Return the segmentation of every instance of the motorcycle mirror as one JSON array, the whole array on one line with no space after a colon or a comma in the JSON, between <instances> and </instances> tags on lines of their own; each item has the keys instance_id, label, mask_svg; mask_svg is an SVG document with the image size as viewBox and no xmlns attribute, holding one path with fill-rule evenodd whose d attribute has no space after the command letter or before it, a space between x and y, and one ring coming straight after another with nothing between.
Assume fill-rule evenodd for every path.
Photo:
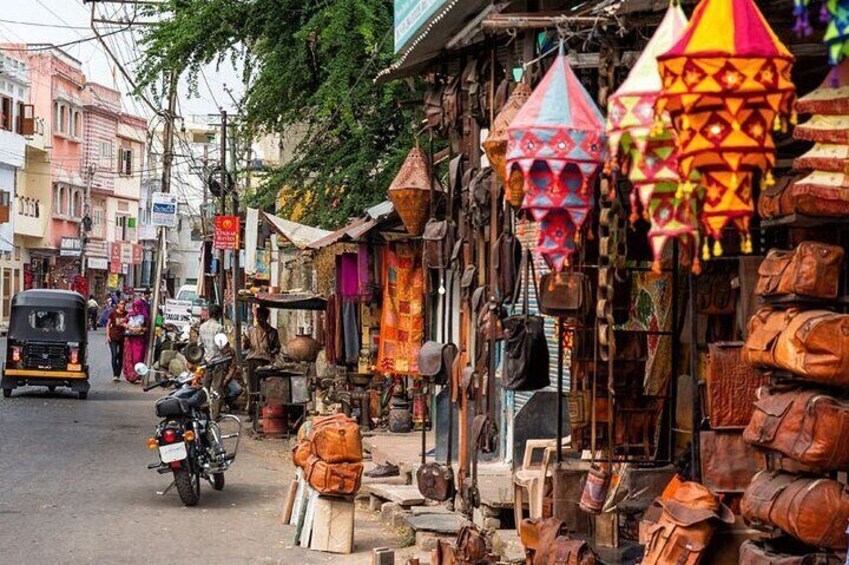
<instances>
[{"instance_id":1,"label":"motorcycle mirror","mask_svg":"<svg viewBox=\"0 0 849 565\"><path fill-rule=\"evenodd\" d=\"M141 362L138 362L134 367L135 372L142 377L144 377L148 375L149 371L149 367L145 364Z\"/></svg>"},{"instance_id":2,"label":"motorcycle mirror","mask_svg":"<svg viewBox=\"0 0 849 565\"><path fill-rule=\"evenodd\" d=\"M214 336L214 342L217 347L221 349L225 348L229 344L229 340L227 336L223 333L219 333Z\"/></svg>"}]
</instances>

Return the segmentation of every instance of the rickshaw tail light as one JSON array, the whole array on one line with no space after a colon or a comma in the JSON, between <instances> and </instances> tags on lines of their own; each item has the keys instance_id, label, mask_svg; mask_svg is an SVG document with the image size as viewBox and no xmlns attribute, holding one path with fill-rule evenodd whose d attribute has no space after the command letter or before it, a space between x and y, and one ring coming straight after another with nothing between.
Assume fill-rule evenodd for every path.
<instances>
[{"instance_id":1,"label":"rickshaw tail light","mask_svg":"<svg viewBox=\"0 0 849 565\"><path fill-rule=\"evenodd\" d=\"M73 347L71 348L70 349L70 364L78 364L79 360L79 348Z\"/></svg>"},{"instance_id":2,"label":"rickshaw tail light","mask_svg":"<svg viewBox=\"0 0 849 565\"><path fill-rule=\"evenodd\" d=\"M147 445L148 449L152 450L157 449L159 444L157 440L154 438L149 438L147 441Z\"/></svg>"},{"instance_id":3,"label":"rickshaw tail light","mask_svg":"<svg viewBox=\"0 0 849 565\"><path fill-rule=\"evenodd\" d=\"M11 349L12 357L12 361L16 362L20 362L21 360L21 347L17 346L13 346Z\"/></svg>"},{"instance_id":4,"label":"rickshaw tail light","mask_svg":"<svg viewBox=\"0 0 849 565\"><path fill-rule=\"evenodd\" d=\"M188 430L183 435L185 441L190 442L194 441L195 437L194 431Z\"/></svg>"},{"instance_id":5,"label":"rickshaw tail light","mask_svg":"<svg viewBox=\"0 0 849 565\"><path fill-rule=\"evenodd\" d=\"M177 439L177 432L171 428L164 430L162 435L163 439L166 443L174 443Z\"/></svg>"}]
</instances>

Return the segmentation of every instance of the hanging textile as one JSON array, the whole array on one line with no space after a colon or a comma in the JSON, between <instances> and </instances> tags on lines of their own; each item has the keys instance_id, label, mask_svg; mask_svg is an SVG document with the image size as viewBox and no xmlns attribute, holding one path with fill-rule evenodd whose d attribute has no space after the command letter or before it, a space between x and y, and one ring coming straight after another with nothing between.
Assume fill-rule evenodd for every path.
<instances>
[{"instance_id":1,"label":"hanging textile","mask_svg":"<svg viewBox=\"0 0 849 565\"><path fill-rule=\"evenodd\" d=\"M702 255L704 259L723 253L721 242L724 228L731 223L739 233L742 252L751 252L752 246L749 225L754 211L752 184L756 173L762 175L766 186L773 184L771 170L775 164L775 146L771 134L771 129L786 129L795 98L795 88L790 78L794 58L773 32L753 0L702 0L697 7L683 37L667 52L658 58L663 90L656 106L658 112L669 111L677 134L681 182L677 196L697 199L698 216L704 236ZM702 192L690 179L693 172L700 173Z\"/></svg>"},{"instance_id":2,"label":"hanging textile","mask_svg":"<svg viewBox=\"0 0 849 565\"><path fill-rule=\"evenodd\" d=\"M418 374L417 362L418 352L423 340L423 320L424 280L420 247L413 244L395 243L387 246L384 251L383 272L383 285L384 293L377 367L380 372L398 374Z\"/></svg>"},{"instance_id":3,"label":"hanging textile","mask_svg":"<svg viewBox=\"0 0 849 565\"><path fill-rule=\"evenodd\" d=\"M508 127L507 176L512 180L515 175L521 175L524 182L524 197L521 208L529 211L535 220L543 223L537 250L554 270L559 272L567 265L583 230L587 228L585 220L594 206L594 183L603 160L605 149L602 115L599 110L570 67L562 46L550 69Z\"/></svg>"},{"instance_id":4,"label":"hanging textile","mask_svg":"<svg viewBox=\"0 0 849 565\"><path fill-rule=\"evenodd\" d=\"M640 214L651 223L649 237L657 269L666 243L671 237L686 241L697 233L696 221L688 200L676 197L679 183L677 140L668 114L655 114L655 105L663 87L656 58L671 48L683 35L687 25L686 17L678 2L671 2L663 19L623 84L609 99L607 129L610 154L608 164L611 169L628 175L633 187L631 197L632 223L636 222Z\"/></svg>"}]
</instances>

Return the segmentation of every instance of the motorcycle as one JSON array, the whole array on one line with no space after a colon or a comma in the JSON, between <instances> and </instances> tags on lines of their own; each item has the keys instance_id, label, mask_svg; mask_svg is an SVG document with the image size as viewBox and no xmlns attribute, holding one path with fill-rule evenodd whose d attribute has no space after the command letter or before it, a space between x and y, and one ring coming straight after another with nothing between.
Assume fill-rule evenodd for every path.
<instances>
[{"instance_id":1,"label":"motorcycle","mask_svg":"<svg viewBox=\"0 0 849 565\"><path fill-rule=\"evenodd\" d=\"M193 372L187 371L175 378L161 371L152 371L141 362L136 367L137 372L143 376L151 372L158 378L157 382L145 387L145 392L158 387L175 387L175 391L157 400L155 407L157 416L162 419L156 429L154 436L148 440L148 448L158 452L159 462L148 465L148 469L155 470L161 474L173 473L173 482L159 494L165 495L175 485L184 506L195 506L199 503L201 480L206 480L216 490L222 490L225 484L224 473L233 463L237 454L242 425L240 419L230 414L224 414L214 420L210 417L209 405L221 397L220 393L210 389L208 385L197 386L204 381L203 375L229 365L231 357L222 357L197 366ZM225 422L234 424L236 432L222 435L221 426ZM236 440L230 453L225 446L225 441Z\"/></svg>"}]
</instances>

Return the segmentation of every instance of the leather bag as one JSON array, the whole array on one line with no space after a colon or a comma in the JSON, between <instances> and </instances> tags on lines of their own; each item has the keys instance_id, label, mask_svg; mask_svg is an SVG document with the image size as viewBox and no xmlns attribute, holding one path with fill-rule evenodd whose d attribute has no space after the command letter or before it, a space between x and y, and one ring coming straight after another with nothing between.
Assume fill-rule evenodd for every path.
<instances>
[{"instance_id":1,"label":"leather bag","mask_svg":"<svg viewBox=\"0 0 849 565\"><path fill-rule=\"evenodd\" d=\"M755 474L764 468L764 460L760 452L746 443L739 431L702 431L700 434L701 482L713 492L722 493L742 493L750 483Z\"/></svg>"},{"instance_id":2,"label":"leather bag","mask_svg":"<svg viewBox=\"0 0 849 565\"><path fill-rule=\"evenodd\" d=\"M794 251L771 250L758 269L759 277L755 293L768 299L790 295L827 299L837 298L839 280L845 252L841 247L815 242L806 241L799 244Z\"/></svg>"},{"instance_id":3,"label":"leather bag","mask_svg":"<svg viewBox=\"0 0 849 565\"><path fill-rule=\"evenodd\" d=\"M820 391L807 389L770 394L765 387L760 397L755 403L755 409L750 422L743 434L745 441L755 446L776 451L809 467L825 471L849 469L849 402L840 401Z\"/></svg>"},{"instance_id":4,"label":"leather bag","mask_svg":"<svg viewBox=\"0 0 849 565\"><path fill-rule=\"evenodd\" d=\"M360 488L363 470L363 463L341 463L331 464L314 456L310 456L305 473L306 479L312 487L321 494L336 495L348 495L355 494Z\"/></svg>"},{"instance_id":5,"label":"leather bag","mask_svg":"<svg viewBox=\"0 0 849 565\"><path fill-rule=\"evenodd\" d=\"M306 469L310 456L312 456L311 444L307 441L297 442L293 449L292 458L295 465L303 469Z\"/></svg>"},{"instance_id":6,"label":"leather bag","mask_svg":"<svg viewBox=\"0 0 849 565\"><path fill-rule=\"evenodd\" d=\"M337 417L345 415L340 414L333 418L313 425L309 434L309 438L313 455L330 464L343 463L357 463L362 461L362 437L359 425L355 420L346 417L342 418Z\"/></svg>"},{"instance_id":7,"label":"leather bag","mask_svg":"<svg viewBox=\"0 0 849 565\"><path fill-rule=\"evenodd\" d=\"M468 524L462 527L458 533L457 539L455 545L455 556L458 562L466 564L476 564L485 560L488 556L488 546L484 536L474 525Z\"/></svg>"},{"instance_id":8,"label":"leather bag","mask_svg":"<svg viewBox=\"0 0 849 565\"><path fill-rule=\"evenodd\" d=\"M441 501L445 501L453 499L456 492L454 473L450 466L434 462L429 462L419 467L417 471L417 482L420 493L426 498L430 500Z\"/></svg>"},{"instance_id":9,"label":"leather bag","mask_svg":"<svg viewBox=\"0 0 849 565\"><path fill-rule=\"evenodd\" d=\"M444 344L434 341L427 341L421 346L418 356L418 368L421 375L436 384L443 385L449 381L454 361L458 353L457 346L452 343Z\"/></svg>"},{"instance_id":10,"label":"leather bag","mask_svg":"<svg viewBox=\"0 0 849 565\"><path fill-rule=\"evenodd\" d=\"M753 366L784 370L810 381L830 386L841 387L849 386L849 315L836 314L825 310L812 310L802 311L798 309L782 310L767 307L759 310L749 322L747 339L744 346L743 358Z\"/></svg>"},{"instance_id":11,"label":"leather bag","mask_svg":"<svg viewBox=\"0 0 849 565\"><path fill-rule=\"evenodd\" d=\"M795 548L787 548L777 547L769 540L748 540L741 545L739 555L739 565L843 565L844 561L833 553L800 551Z\"/></svg>"},{"instance_id":12,"label":"leather bag","mask_svg":"<svg viewBox=\"0 0 849 565\"><path fill-rule=\"evenodd\" d=\"M578 272L568 273L558 272L560 273L549 272L542 276L539 287L539 310L544 314L554 316L563 316L569 318L582 319L587 316L592 301L591 294L590 279L583 273Z\"/></svg>"},{"instance_id":13,"label":"leather bag","mask_svg":"<svg viewBox=\"0 0 849 565\"><path fill-rule=\"evenodd\" d=\"M735 293L731 283L735 273L729 270L719 270L702 275L697 288L697 302L700 313L706 315L727 315L735 313Z\"/></svg>"},{"instance_id":14,"label":"leather bag","mask_svg":"<svg viewBox=\"0 0 849 565\"><path fill-rule=\"evenodd\" d=\"M758 389L769 382L769 377L741 360L743 342L717 342L709 345L709 351L706 378L706 411L712 429L742 429L746 427L753 411Z\"/></svg>"},{"instance_id":15,"label":"leather bag","mask_svg":"<svg viewBox=\"0 0 849 565\"><path fill-rule=\"evenodd\" d=\"M846 185L846 177L842 174L821 173L807 176L787 176L782 178L773 186L761 192L758 204L759 214L764 218L776 218L796 213L814 217L843 217L849 214L849 189ZM831 182L824 184L826 178Z\"/></svg>"},{"instance_id":16,"label":"leather bag","mask_svg":"<svg viewBox=\"0 0 849 565\"><path fill-rule=\"evenodd\" d=\"M572 539L566 536L561 536L556 538L550 552L549 559L545 565L596 565L596 557L589 545L585 540Z\"/></svg>"},{"instance_id":17,"label":"leather bag","mask_svg":"<svg viewBox=\"0 0 849 565\"><path fill-rule=\"evenodd\" d=\"M433 269L444 269L448 267L451 260L451 256L456 235L453 224L448 220L440 220L430 219L425 226L422 236L423 242L423 248L424 264L426 268Z\"/></svg>"},{"instance_id":18,"label":"leather bag","mask_svg":"<svg viewBox=\"0 0 849 565\"><path fill-rule=\"evenodd\" d=\"M522 309L522 313L509 316L503 322L505 337L504 381L502 385L503 389L518 391L533 391L542 389L550 385L549 370L549 352L544 330L544 322L543 317L529 314L529 297L530 283L534 276L533 259L528 251L524 259L525 267L525 289ZM517 303L518 297L514 297L513 303Z\"/></svg>"},{"instance_id":19,"label":"leather bag","mask_svg":"<svg viewBox=\"0 0 849 565\"><path fill-rule=\"evenodd\" d=\"M497 250L494 257L498 288L500 296L506 298L510 297L514 294L520 276L520 272L522 257L522 247L521 243L517 237L511 233L505 232L500 235L496 243Z\"/></svg>"},{"instance_id":20,"label":"leather bag","mask_svg":"<svg viewBox=\"0 0 849 565\"><path fill-rule=\"evenodd\" d=\"M804 543L817 547L846 550L847 545L846 525L849 520L849 493L846 486L834 480L822 478L803 478L784 473L772 473L764 471L756 475L740 502L741 513L750 523L776 527Z\"/></svg>"}]
</instances>

